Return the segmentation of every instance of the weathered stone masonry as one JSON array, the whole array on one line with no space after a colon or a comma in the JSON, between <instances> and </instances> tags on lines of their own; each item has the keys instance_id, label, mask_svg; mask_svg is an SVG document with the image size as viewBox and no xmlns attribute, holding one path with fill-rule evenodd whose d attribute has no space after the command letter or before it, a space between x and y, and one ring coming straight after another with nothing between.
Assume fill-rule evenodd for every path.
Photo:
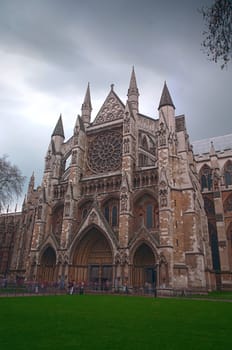
<instances>
[{"instance_id":1,"label":"weathered stone masonry","mask_svg":"<svg viewBox=\"0 0 232 350\"><path fill-rule=\"evenodd\" d=\"M53 282L83 281L94 288L116 288L122 285L137 288L148 286L171 293L175 290L209 290L219 288L232 289L232 149L225 150L220 143L208 143L208 149L201 152L202 142L195 142L193 148L189 141L184 115L175 116L175 107L165 82L158 109L159 114L157 120L139 113L139 93L133 68L125 105L119 98L112 87L95 119L91 122L92 109L89 84L83 102L81 116L77 117L72 138L65 140L61 115L52 134L45 160L44 175L41 185L35 190L33 174L21 213L1 214L0 219L0 275L12 280L23 279L30 281ZM227 137L227 144L232 144L232 137Z\"/></svg>"}]
</instances>

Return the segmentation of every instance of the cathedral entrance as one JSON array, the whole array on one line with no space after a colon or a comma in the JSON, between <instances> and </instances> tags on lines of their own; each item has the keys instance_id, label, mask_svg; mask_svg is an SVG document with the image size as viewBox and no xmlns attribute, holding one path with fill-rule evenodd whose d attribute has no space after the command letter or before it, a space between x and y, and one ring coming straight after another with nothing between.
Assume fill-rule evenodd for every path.
<instances>
[{"instance_id":1,"label":"cathedral entrance","mask_svg":"<svg viewBox=\"0 0 232 350\"><path fill-rule=\"evenodd\" d=\"M113 277L112 252L109 243L104 235L98 230L95 228L91 228L82 239L77 246L73 259L73 264L71 268L70 267L69 279L79 283L83 282L93 289L98 290L106 290L112 287L112 283Z\"/></svg>"},{"instance_id":2,"label":"cathedral entrance","mask_svg":"<svg viewBox=\"0 0 232 350\"><path fill-rule=\"evenodd\" d=\"M112 287L112 266L110 265L91 265L89 269L89 282L93 289L98 290L107 290Z\"/></svg>"},{"instance_id":3,"label":"cathedral entrance","mask_svg":"<svg viewBox=\"0 0 232 350\"><path fill-rule=\"evenodd\" d=\"M134 255L132 273L132 284L134 288L143 288L148 291L154 289L156 282L155 256L154 255L150 247L144 243L137 248L137 249Z\"/></svg>"},{"instance_id":4,"label":"cathedral entrance","mask_svg":"<svg viewBox=\"0 0 232 350\"><path fill-rule=\"evenodd\" d=\"M57 275L56 258L56 254L53 248L52 247L48 247L44 252L41 258L40 265L38 268L38 274L37 272L38 280L39 282L44 283L49 283L57 281Z\"/></svg>"}]
</instances>

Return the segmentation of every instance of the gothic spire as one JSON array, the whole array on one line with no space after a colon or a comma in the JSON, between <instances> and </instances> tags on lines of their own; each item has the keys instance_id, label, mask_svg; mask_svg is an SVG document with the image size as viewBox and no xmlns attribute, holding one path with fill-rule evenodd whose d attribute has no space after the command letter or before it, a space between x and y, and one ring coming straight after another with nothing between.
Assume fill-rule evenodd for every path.
<instances>
[{"instance_id":1,"label":"gothic spire","mask_svg":"<svg viewBox=\"0 0 232 350\"><path fill-rule=\"evenodd\" d=\"M34 170L33 172L30 179L28 187L28 194L33 192L35 183L35 181Z\"/></svg>"},{"instance_id":2,"label":"gothic spire","mask_svg":"<svg viewBox=\"0 0 232 350\"><path fill-rule=\"evenodd\" d=\"M90 92L90 87L89 83L88 83L86 92L83 104L82 105L82 111L84 108L88 108L92 111L91 99Z\"/></svg>"},{"instance_id":3,"label":"gothic spire","mask_svg":"<svg viewBox=\"0 0 232 350\"><path fill-rule=\"evenodd\" d=\"M133 65L132 70L130 81L128 92L128 98L131 94L135 94L139 95L138 90L136 79L134 67Z\"/></svg>"},{"instance_id":4,"label":"gothic spire","mask_svg":"<svg viewBox=\"0 0 232 350\"><path fill-rule=\"evenodd\" d=\"M158 111L161 107L165 106L169 106L168 105L173 107L175 110L175 107L173 103L172 99L167 86L166 81L165 81L161 97L158 109Z\"/></svg>"},{"instance_id":5,"label":"gothic spire","mask_svg":"<svg viewBox=\"0 0 232 350\"><path fill-rule=\"evenodd\" d=\"M52 136L60 136L64 138L65 138L64 134L63 125L62 119L62 115L60 115L60 116L54 130L52 134Z\"/></svg>"},{"instance_id":6,"label":"gothic spire","mask_svg":"<svg viewBox=\"0 0 232 350\"><path fill-rule=\"evenodd\" d=\"M129 87L127 97L128 95L128 100L131 104L132 105L132 109L134 109L135 108L138 112L138 101L139 93L137 85L135 73L134 67L133 65L131 75Z\"/></svg>"},{"instance_id":7,"label":"gothic spire","mask_svg":"<svg viewBox=\"0 0 232 350\"><path fill-rule=\"evenodd\" d=\"M31 176L29 184L34 188L35 179L34 172L34 170Z\"/></svg>"},{"instance_id":8,"label":"gothic spire","mask_svg":"<svg viewBox=\"0 0 232 350\"><path fill-rule=\"evenodd\" d=\"M74 129L74 134L75 134L77 133L79 129L85 132L85 129L83 121L80 115L77 115L76 121Z\"/></svg>"},{"instance_id":9,"label":"gothic spire","mask_svg":"<svg viewBox=\"0 0 232 350\"><path fill-rule=\"evenodd\" d=\"M85 123L89 124L90 122L92 108L90 92L90 87L89 82L88 84L84 100L81 110L82 110L82 116L84 123Z\"/></svg>"}]
</instances>

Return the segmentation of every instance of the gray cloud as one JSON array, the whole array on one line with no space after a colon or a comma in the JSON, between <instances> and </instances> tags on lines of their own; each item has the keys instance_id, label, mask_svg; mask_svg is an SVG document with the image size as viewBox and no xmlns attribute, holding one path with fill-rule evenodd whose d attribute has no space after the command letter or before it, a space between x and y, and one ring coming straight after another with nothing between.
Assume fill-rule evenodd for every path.
<instances>
[{"instance_id":1,"label":"gray cloud","mask_svg":"<svg viewBox=\"0 0 232 350\"><path fill-rule=\"evenodd\" d=\"M93 115L97 113L98 109L108 93L110 84L115 82L115 90L125 103L132 64L135 65L137 80L140 91L140 111L157 118L157 108L164 81L166 79L178 113L185 113L190 136L192 140L229 133L231 132L230 100L231 80L231 64L226 71L221 71L219 65L209 62L201 50L200 44L202 39L203 21L197 9L212 1L198 0L193 2L177 0L173 1L135 0L84 0L23 0L19 1L9 0L0 0L0 56L1 62L0 87L1 91L0 102L0 110L1 134L0 145L2 153L8 153L11 159L21 167L23 171L28 177L34 169L40 182L42 172L44 156L49 142L50 136L59 114L63 112L64 126L67 136L71 135L76 116L80 111L87 83L91 83Z\"/></svg>"}]
</instances>

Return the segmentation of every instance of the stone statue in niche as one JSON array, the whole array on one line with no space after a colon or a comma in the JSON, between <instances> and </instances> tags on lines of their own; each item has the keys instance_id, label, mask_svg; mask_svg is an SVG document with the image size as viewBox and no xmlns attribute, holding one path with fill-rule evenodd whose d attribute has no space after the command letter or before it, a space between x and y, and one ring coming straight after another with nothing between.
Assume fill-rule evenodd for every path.
<instances>
[{"instance_id":1,"label":"stone statue in niche","mask_svg":"<svg viewBox=\"0 0 232 350\"><path fill-rule=\"evenodd\" d=\"M213 183L214 191L218 191L219 190L220 180L220 176L219 169L215 169L213 172Z\"/></svg>"},{"instance_id":2,"label":"stone statue in niche","mask_svg":"<svg viewBox=\"0 0 232 350\"><path fill-rule=\"evenodd\" d=\"M51 165L51 152L49 149L47 157L45 159L46 164L45 167L47 171L50 167Z\"/></svg>"},{"instance_id":3,"label":"stone statue in niche","mask_svg":"<svg viewBox=\"0 0 232 350\"><path fill-rule=\"evenodd\" d=\"M162 207L166 207L167 205L167 198L168 192L166 183L163 180L160 184L160 188L159 192L160 198L160 206Z\"/></svg>"},{"instance_id":4,"label":"stone statue in niche","mask_svg":"<svg viewBox=\"0 0 232 350\"><path fill-rule=\"evenodd\" d=\"M65 216L69 216L70 214L70 202L67 202L65 205Z\"/></svg>"},{"instance_id":5,"label":"stone statue in niche","mask_svg":"<svg viewBox=\"0 0 232 350\"><path fill-rule=\"evenodd\" d=\"M160 123L160 128L158 132L159 138L159 142L160 146L166 146L166 130L163 122Z\"/></svg>"},{"instance_id":6,"label":"stone statue in niche","mask_svg":"<svg viewBox=\"0 0 232 350\"><path fill-rule=\"evenodd\" d=\"M128 210L128 197L127 193L122 193L120 198L121 202L121 211L123 212Z\"/></svg>"},{"instance_id":7,"label":"stone statue in niche","mask_svg":"<svg viewBox=\"0 0 232 350\"><path fill-rule=\"evenodd\" d=\"M124 154L130 153L129 152L129 139L124 139L123 143L124 147Z\"/></svg>"},{"instance_id":8,"label":"stone statue in niche","mask_svg":"<svg viewBox=\"0 0 232 350\"><path fill-rule=\"evenodd\" d=\"M42 206L39 206L38 209L37 218L40 220L42 217Z\"/></svg>"},{"instance_id":9,"label":"stone statue in niche","mask_svg":"<svg viewBox=\"0 0 232 350\"><path fill-rule=\"evenodd\" d=\"M77 152L75 149L72 153L72 164L75 164L77 159Z\"/></svg>"},{"instance_id":10,"label":"stone statue in niche","mask_svg":"<svg viewBox=\"0 0 232 350\"><path fill-rule=\"evenodd\" d=\"M124 124L124 133L129 133L130 131L130 120L129 113L127 112L125 113Z\"/></svg>"}]
</instances>

